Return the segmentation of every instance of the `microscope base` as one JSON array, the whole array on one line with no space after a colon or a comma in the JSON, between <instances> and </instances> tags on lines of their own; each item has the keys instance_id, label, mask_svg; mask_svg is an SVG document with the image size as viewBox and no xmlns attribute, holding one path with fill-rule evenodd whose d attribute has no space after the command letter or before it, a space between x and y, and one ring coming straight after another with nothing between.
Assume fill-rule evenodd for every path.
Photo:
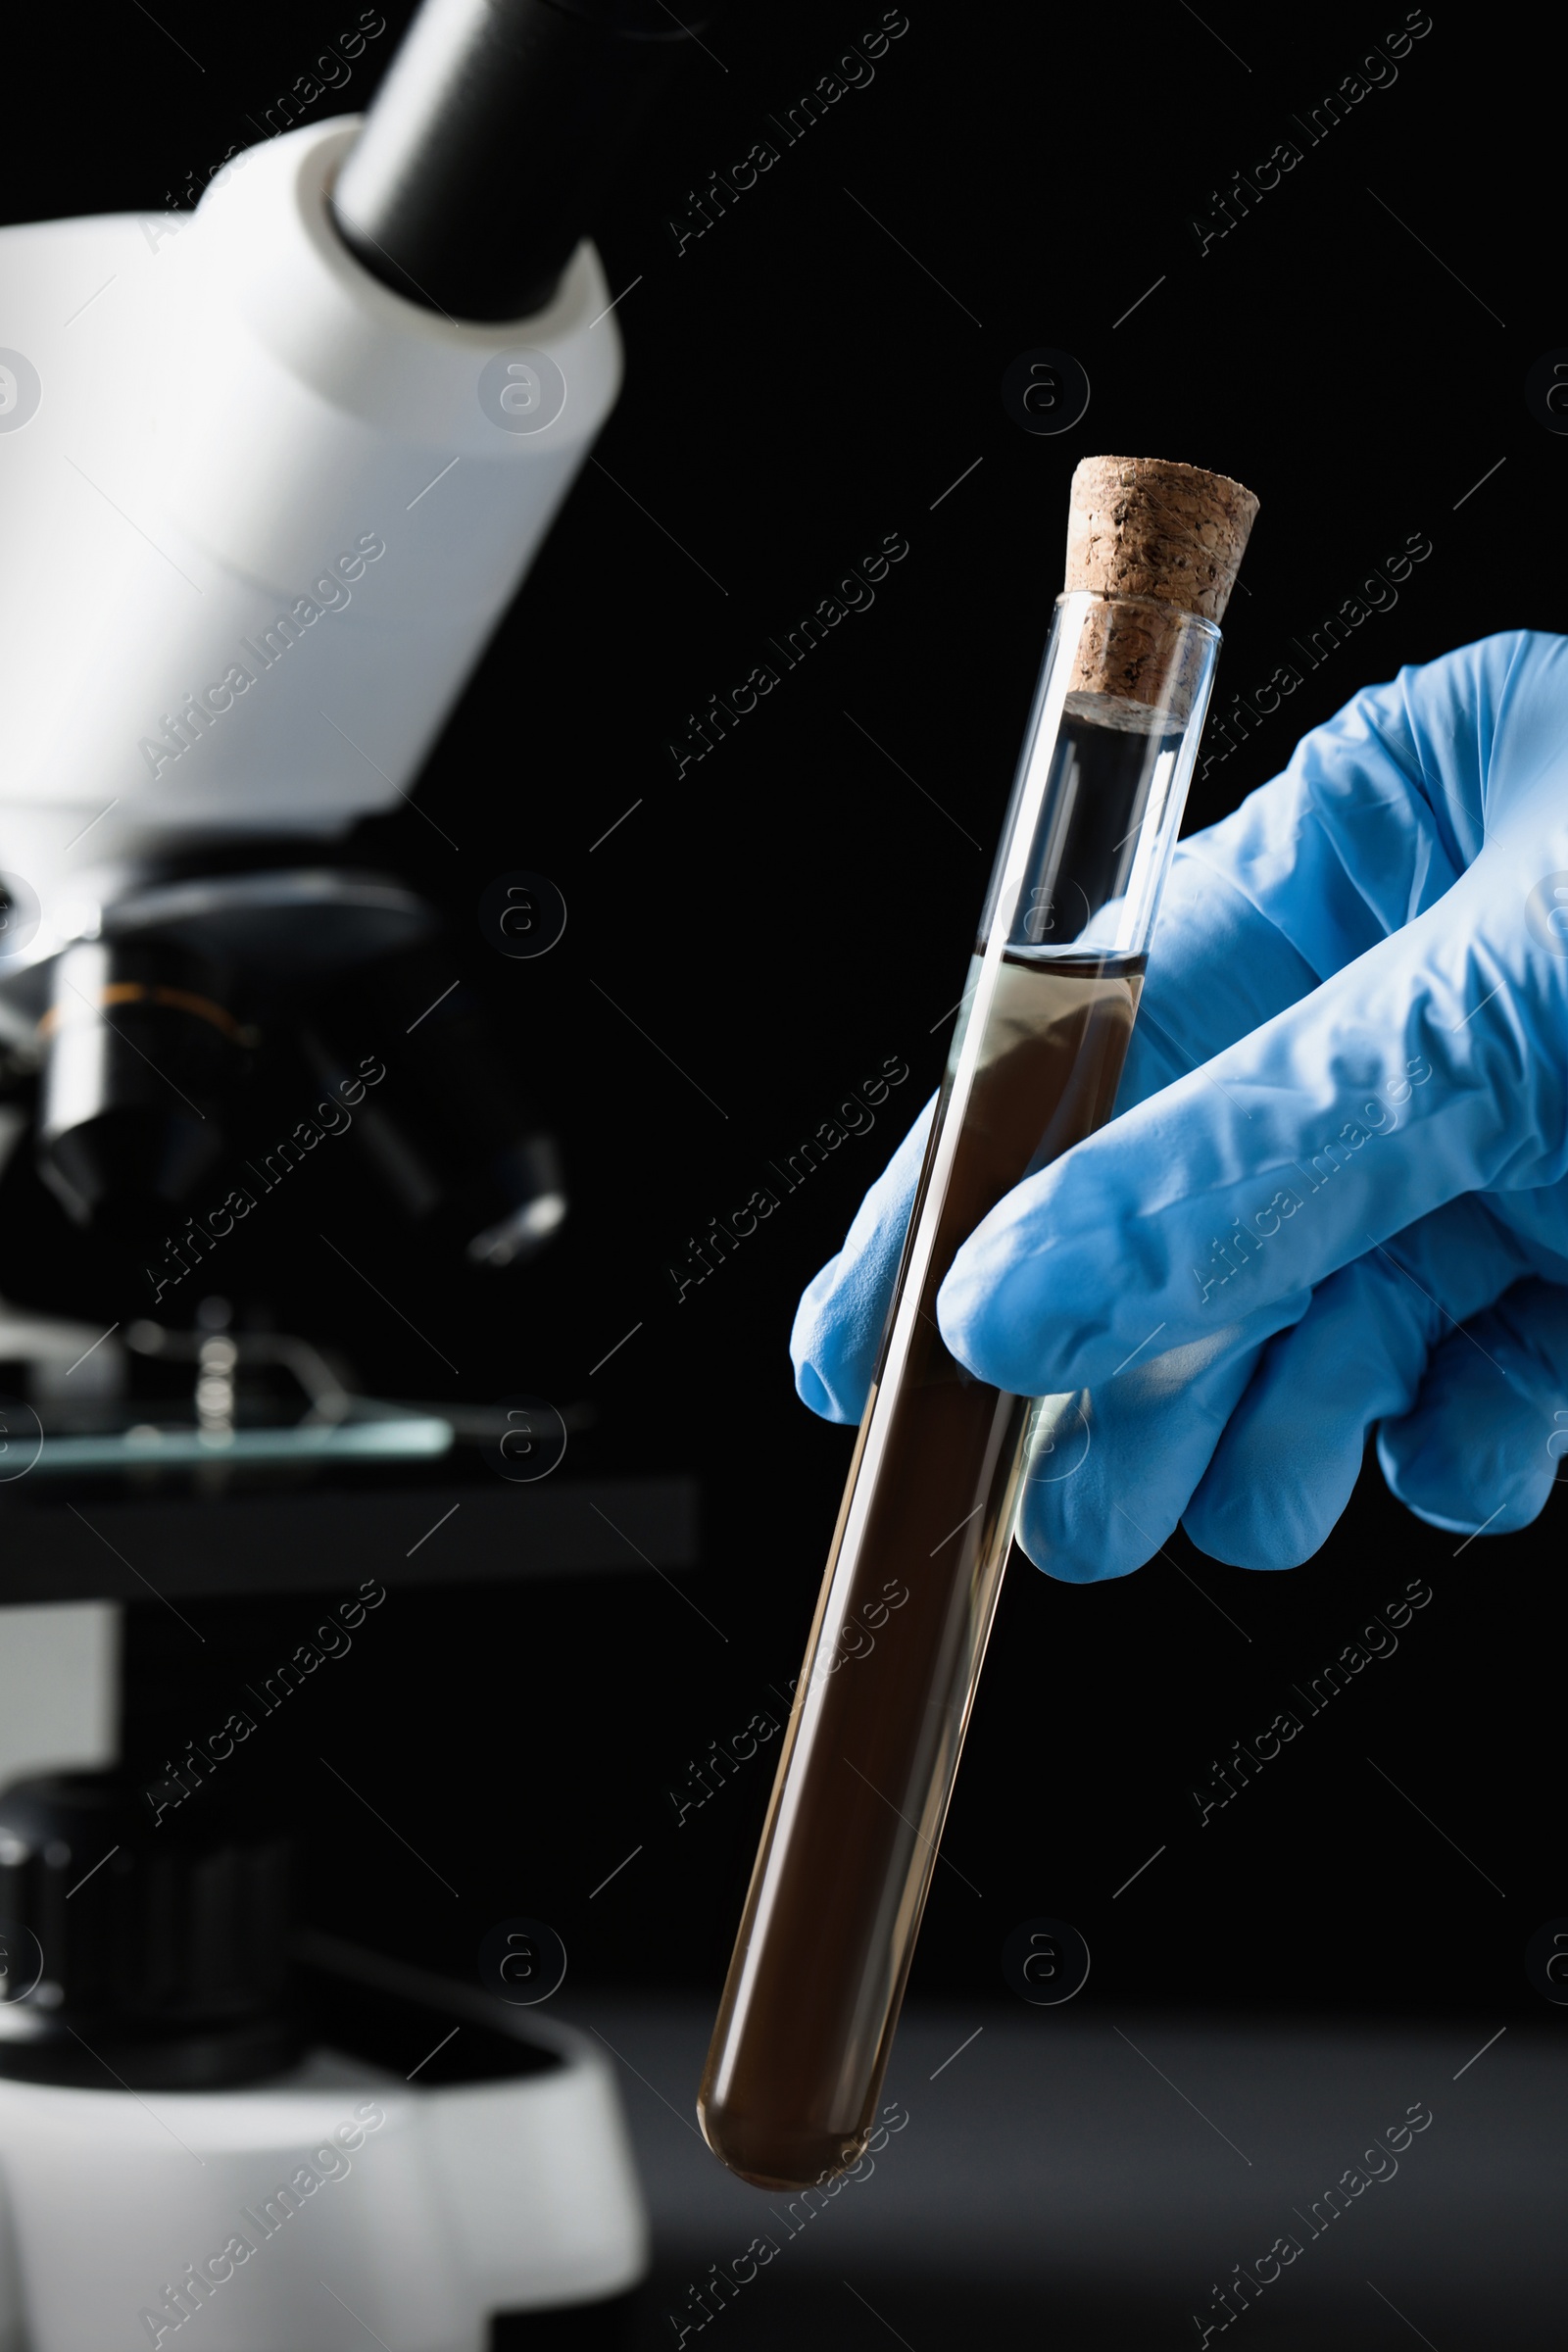
<instances>
[{"instance_id":1,"label":"microscope base","mask_svg":"<svg viewBox=\"0 0 1568 2352\"><path fill-rule=\"evenodd\" d=\"M530 2345L617 2345L633 2289L647 2269L647 2225L611 2064L589 2038L477 1996L413 1997L414 1972L369 1960L335 1979L324 2013L334 2031L287 2074L250 2089L197 2092L100 2090L0 2079L0 2352L95 2352L139 2342L165 2347L199 2338L200 2352L271 2352L307 2342L315 2352L358 2352L368 2334L395 2352L516 2352Z\"/></svg>"}]
</instances>

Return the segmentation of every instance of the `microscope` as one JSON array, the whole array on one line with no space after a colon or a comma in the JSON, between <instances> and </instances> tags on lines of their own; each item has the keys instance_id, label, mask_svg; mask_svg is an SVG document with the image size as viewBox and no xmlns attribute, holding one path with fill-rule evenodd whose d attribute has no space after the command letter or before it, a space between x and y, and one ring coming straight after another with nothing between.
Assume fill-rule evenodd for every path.
<instances>
[{"instance_id":1,"label":"microscope","mask_svg":"<svg viewBox=\"0 0 1568 2352\"><path fill-rule=\"evenodd\" d=\"M424 0L367 116L292 129L230 157L191 214L86 218L0 230L0 2352L89 2352L197 2338L212 2352L383 2343L397 2352L614 2343L646 2258L646 2225L609 2061L538 2008L561 1979L549 1931L514 1923L469 1988L301 1928L291 1913L289 1838L261 1802L226 1798L220 1766L263 1723L271 1683L178 1757L122 1755L117 1629L126 1596L291 1591L334 1598L307 1652L326 1655L386 1597L382 1580L566 1572L621 1538L665 1566L692 1558L692 1496L681 1479L616 1480L612 1537L548 1485L575 1427L571 1404L383 1395L347 1328L270 1296L268 1256L326 1160L374 1194L415 1253L464 1279L514 1283L568 1214L564 1159L517 1049L499 1034L431 896L362 846L378 819L411 808L423 761L525 575L618 395L622 365L611 287L586 230L610 174L693 34L656 0ZM503 956L549 952L565 914L548 881L507 872L485 893L477 928ZM352 1275L411 1324L353 1250L322 1235ZM441 1545L415 1536L453 1497Z\"/></svg>"}]
</instances>

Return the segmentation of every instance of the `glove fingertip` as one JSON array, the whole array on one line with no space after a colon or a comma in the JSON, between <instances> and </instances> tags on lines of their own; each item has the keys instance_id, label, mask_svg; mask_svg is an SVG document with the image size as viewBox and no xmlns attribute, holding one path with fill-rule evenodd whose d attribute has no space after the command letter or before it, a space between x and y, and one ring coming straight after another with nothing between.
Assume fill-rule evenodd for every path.
<instances>
[{"instance_id":1,"label":"glove fingertip","mask_svg":"<svg viewBox=\"0 0 1568 2352\"><path fill-rule=\"evenodd\" d=\"M1390 1491L1415 1517L1440 1530L1464 1537L1509 1535L1533 1524L1543 1513L1555 1480L1555 1465L1549 1458L1538 1463L1510 1446L1489 1446L1484 1465L1463 1447L1455 1447L1433 1414L1418 1407L1411 1415L1382 1424L1376 1441L1379 1463Z\"/></svg>"},{"instance_id":2,"label":"glove fingertip","mask_svg":"<svg viewBox=\"0 0 1568 2352\"><path fill-rule=\"evenodd\" d=\"M862 1396L859 1409L848 1409L823 1379L814 1364L804 1359L795 1366L795 1384L798 1396L817 1417L837 1425L853 1424L858 1420L863 1404Z\"/></svg>"},{"instance_id":3,"label":"glove fingertip","mask_svg":"<svg viewBox=\"0 0 1568 2352\"><path fill-rule=\"evenodd\" d=\"M1036 1540L1033 1549L1026 1530L1020 1529L1015 1540L1037 1570L1054 1580L1077 1586L1086 1586L1111 1582L1133 1574L1147 1562L1141 1559L1108 1558L1102 1553L1089 1554L1055 1542L1046 1543Z\"/></svg>"},{"instance_id":4,"label":"glove fingertip","mask_svg":"<svg viewBox=\"0 0 1568 2352\"><path fill-rule=\"evenodd\" d=\"M1123 1514L1113 1518L1102 1506L1102 1482L1091 1477L1091 1494L1080 1500L1085 1506L1072 1511L1072 1496L1063 1484L1049 1482L1040 1493L1026 1492L1014 1537L1025 1559L1060 1586L1112 1586L1120 1576L1136 1576L1159 1550L1159 1542Z\"/></svg>"},{"instance_id":5,"label":"glove fingertip","mask_svg":"<svg viewBox=\"0 0 1568 2352\"><path fill-rule=\"evenodd\" d=\"M1283 1451L1273 1443L1279 1432L1262 1429L1244 1431L1238 1444L1224 1439L1183 1518L1184 1531L1200 1551L1223 1564L1265 1572L1285 1571L1303 1565L1323 1547L1349 1502L1363 1460L1361 1426L1318 1429L1311 1444L1298 1436Z\"/></svg>"},{"instance_id":6,"label":"glove fingertip","mask_svg":"<svg viewBox=\"0 0 1568 2352\"><path fill-rule=\"evenodd\" d=\"M1238 1508L1199 1498L1183 1517L1182 1528L1198 1551L1223 1565L1267 1573L1288 1571L1305 1564L1321 1549L1327 1536L1311 1509L1291 1508L1273 1494L1261 1510L1245 1503Z\"/></svg>"}]
</instances>

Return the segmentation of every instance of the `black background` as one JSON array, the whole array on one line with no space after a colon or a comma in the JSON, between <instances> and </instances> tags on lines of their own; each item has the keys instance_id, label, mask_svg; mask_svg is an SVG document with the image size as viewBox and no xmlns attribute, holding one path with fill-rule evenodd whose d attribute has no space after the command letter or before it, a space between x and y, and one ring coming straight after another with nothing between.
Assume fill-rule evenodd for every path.
<instances>
[{"instance_id":1,"label":"black background","mask_svg":"<svg viewBox=\"0 0 1568 2352\"><path fill-rule=\"evenodd\" d=\"M1538 226L1552 217L1558 59L1541 35L1442 7L1397 71L1204 256L1188 217L1405 17L1398 7L1317 9L1271 24L1238 8L980 12L910 0L907 32L726 216L678 253L667 223L882 12L814 4L718 17L595 226L628 353L622 401L419 787L454 850L412 812L370 830L370 846L443 900L460 953L568 1152L573 1215L537 1268L481 1280L411 1251L377 1206L345 1189L331 1212L463 1374L455 1380L298 1231L228 1279L354 1354L387 1394L592 1401L599 1420L566 1467L692 1469L703 1482L703 1559L694 1575L395 1593L250 1766L305 1837L313 1921L469 1977L485 1930L518 1912L556 1925L579 1982L717 1989L767 1788L762 1760L678 1829L669 1791L796 1672L852 1440L795 1402L785 1346L795 1299L937 1075L1059 577L1068 479L1083 454L1143 451L1219 467L1256 488L1263 508L1227 627L1220 695L1251 687L1413 532L1434 546L1398 596L1193 794L1189 831L1227 811L1358 685L1501 627L1560 627L1561 481L1568 451L1527 413L1525 371L1568 334ZM1553 1785L1560 1518L1463 1550L1391 1502L1373 1465L1323 1554L1294 1575L1246 1575L1186 1545L1126 1582L1083 1591L1011 1570L915 1969L915 1990L1002 1998L1001 1943L1028 1916L1070 1919L1096 1956L1083 2000L1550 2017L1522 1969L1530 1930L1567 1909L1556 1846L1537 1826ZM19 220L177 202L356 14L289 0L245 18L164 0L158 10L32 17L14 32L3 217ZM242 1674L306 1639L318 1611L307 1602L193 1603L205 1649L156 1607L133 1610L130 1754L146 1765L220 1723ZM1188 1791L1415 1577L1434 1593L1399 1643L1203 1829ZM681 1304L667 1269L887 1055L912 1071L884 1113ZM707 759L678 777L668 741L890 532L910 545L876 595ZM561 947L536 964L493 956L474 919L484 885L512 867L549 874L571 909ZM1026 434L1000 397L1008 364L1038 345L1071 351L1093 384L1088 415L1060 438ZM404 20L397 9L344 89L306 120L365 103ZM397 1843L320 1769L325 1751L409 1844ZM4 1270L14 1296L51 1288L36 1266Z\"/></svg>"}]
</instances>

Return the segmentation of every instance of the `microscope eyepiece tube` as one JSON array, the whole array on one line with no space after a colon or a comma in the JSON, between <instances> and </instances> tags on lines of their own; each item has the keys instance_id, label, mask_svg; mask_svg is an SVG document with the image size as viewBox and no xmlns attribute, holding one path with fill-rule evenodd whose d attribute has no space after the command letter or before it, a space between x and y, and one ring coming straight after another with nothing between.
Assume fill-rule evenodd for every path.
<instances>
[{"instance_id":1,"label":"microscope eyepiece tube","mask_svg":"<svg viewBox=\"0 0 1568 2352\"><path fill-rule=\"evenodd\" d=\"M546 304L673 60L691 44L690 27L652 0L424 0L368 112L360 138L342 169L331 204L339 233L368 272L410 300L466 321L508 320L528 317Z\"/></svg>"},{"instance_id":2,"label":"microscope eyepiece tube","mask_svg":"<svg viewBox=\"0 0 1568 2352\"><path fill-rule=\"evenodd\" d=\"M1133 1025L1160 893L1177 833L1219 647L1218 621L1257 502L1237 485L1183 466L1089 460L1078 470L1068 566L915 1198L904 1253L698 2102L708 2144L742 2178L774 2189L815 2184L857 2162L869 2138L1026 1474L1031 1401L986 1387L950 1356L937 1326L937 1296L958 1248L1004 1195L1109 1118Z\"/></svg>"}]
</instances>

